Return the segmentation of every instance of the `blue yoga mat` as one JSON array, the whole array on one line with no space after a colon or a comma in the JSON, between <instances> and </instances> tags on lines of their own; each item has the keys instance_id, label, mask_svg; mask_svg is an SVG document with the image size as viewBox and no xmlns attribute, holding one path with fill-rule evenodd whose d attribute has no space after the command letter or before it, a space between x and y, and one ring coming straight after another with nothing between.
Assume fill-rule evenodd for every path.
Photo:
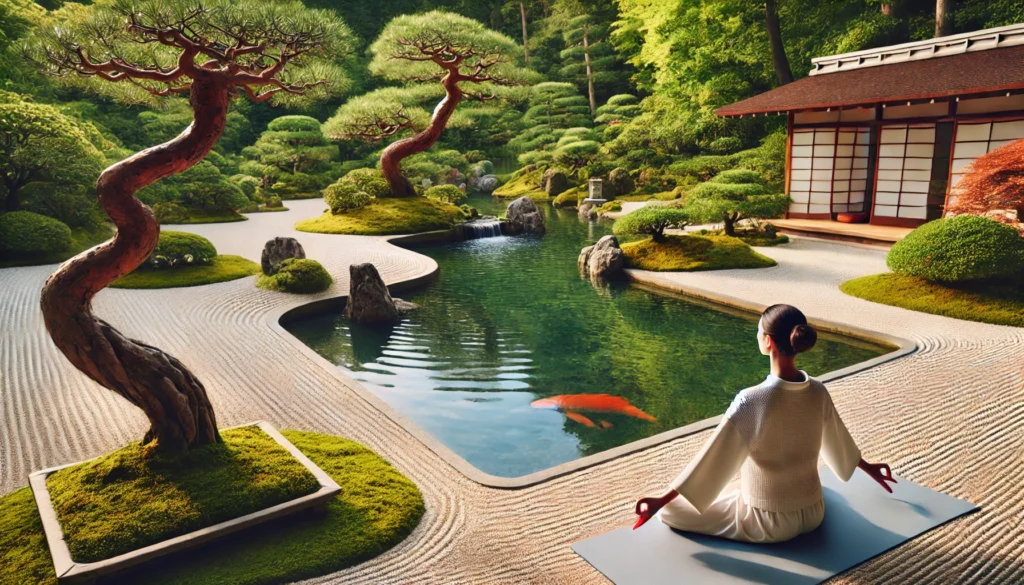
<instances>
[{"instance_id":1,"label":"blue yoga mat","mask_svg":"<svg viewBox=\"0 0 1024 585\"><path fill-rule=\"evenodd\" d=\"M857 471L849 483L844 483L827 470L822 468L821 476L825 502L825 518L819 528L785 543L767 544L741 543L720 538L675 531L654 518L639 529L623 528L573 544L572 549L617 585L730 585L751 584L776 585L813 585L866 561L920 534L977 509L974 504L932 490L897 477L894 494L888 494L863 472Z\"/></svg>"}]
</instances>

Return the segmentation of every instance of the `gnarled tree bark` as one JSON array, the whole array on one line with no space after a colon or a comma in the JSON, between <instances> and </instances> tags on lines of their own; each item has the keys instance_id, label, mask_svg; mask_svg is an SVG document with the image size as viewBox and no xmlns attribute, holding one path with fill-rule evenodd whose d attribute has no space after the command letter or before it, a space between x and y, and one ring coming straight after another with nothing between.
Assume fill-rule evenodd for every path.
<instances>
[{"instance_id":1,"label":"gnarled tree bark","mask_svg":"<svg viewBox=\"0 0 1024 585\"><path fill-rule=\"evenodd\" d=\"M120 395L145 412L151 424L143 443L155 442L155 448L162 451L179 452L201 445L220 441L213 409L203 385L179 360L152 346L128 338L92 313L91 301L98 292L119 277L132 271L145 261L156 247L160 230L152 210L133 196L136 191L161 179L192 167L206 156L220 137L226 124L229 102L229 85L222 80L203 79L201 71L191 85L190 98L194 115L194 122L177 137L166 143L147 149L106 169L96 183L99 203L118 228L113 239L67 261L48 279L42 291L41 302L45 325L55 344L74 366L98 383Z\"/></svg>"}]
</instances>

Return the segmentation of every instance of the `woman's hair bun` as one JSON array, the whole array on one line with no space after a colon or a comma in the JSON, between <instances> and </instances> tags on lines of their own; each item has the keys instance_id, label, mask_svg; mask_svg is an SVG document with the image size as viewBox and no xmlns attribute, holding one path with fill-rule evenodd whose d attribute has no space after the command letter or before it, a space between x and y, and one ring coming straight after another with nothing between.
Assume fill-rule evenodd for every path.
<instances>
[{"instance_id":1,"label":"woman's hair bun","mask_svg":"<svg viewBox=\"0 0 1024 585\"><path fill-rule=\"evenodd\" d=\"M810 350L815 345L817 338L816 330L812 326L804 324L798 324L794 326L790 335L790 344L796 354Z\"/></svg>"}]
</instances>

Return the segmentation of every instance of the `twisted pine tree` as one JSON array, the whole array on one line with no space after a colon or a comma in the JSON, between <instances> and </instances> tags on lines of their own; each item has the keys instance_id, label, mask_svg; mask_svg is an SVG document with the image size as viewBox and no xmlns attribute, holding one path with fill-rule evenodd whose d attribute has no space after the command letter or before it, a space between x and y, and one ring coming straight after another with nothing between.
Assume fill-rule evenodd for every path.
<instances>
[{"instance_id":1,"label":"twisted pine tree","mask_svg":"<svg viewBox=\"0 0 1024 585\"><path fill-rule=\"evenodd\" d=\"M487 100L495 98L495 86L521 85L527 81L528 72L513 64L522 49L509 37L489 29L477 21L452 13L434 11L423 14L399 16L390 22L369 49L373 57L369 68L376 75L408 84L439 82L445 95L434 109L427 124L412 135L393 142L381 154L381 169L395 197L415 196L414 186L401 174L400 163L405 158L428 149L438 140L460 102L465 98ZM417 113L397 90L380 95L380 101L358 100L348 107L343 106L324 128L331 138L358 138L377 141L417 127ZM474 90L464 89L463 84L473 84Z\"/></svg>"},{"instance_id":2,"label":"twisted pine tree","mask_svg":"<svg viewBox=\"0 0 1024 585\"><path fill-rule=\"evenodd\" d=\"M289 102L326 96L342 89L343 74L332 62L349 48L349 30L332 12L308 10L299 2L265 2L258 0L116 0L86 6L70 5L41 26L26 44L27 54L51 74L71 83L130 100L187 93L195 119L178 137L125 158L102 172L96 186L99 203L118 229L114 238L65 262L47 281L40 297L45 325L57 348L82 372L143 410L151 423L143 442L163 452L181 452L219 440L213 408L203 385L179 360L152 346L128 338L92 313L91 300L99 291L146 260L158 242L159 226L152 210L133 196L138 189L192 167L206 156L224 132L231 97L244 95L255 101Z\"/></svg>"}]
</instances>

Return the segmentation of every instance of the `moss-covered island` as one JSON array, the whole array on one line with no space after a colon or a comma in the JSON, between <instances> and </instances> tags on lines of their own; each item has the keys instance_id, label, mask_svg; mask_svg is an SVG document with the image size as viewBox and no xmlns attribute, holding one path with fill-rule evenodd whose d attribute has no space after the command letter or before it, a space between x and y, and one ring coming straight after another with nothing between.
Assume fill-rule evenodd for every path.
<instances>
[{"instance_id":1,"label":"moss-covered island","mask_svg":"<svg viewBox=\"0 0 1024 585\"><path fill-rule=\"evenodd\" d=\"M740 239L727 236L706 236L690 235L680 236L666 235L662 242L648 239L625 243L621 245L626 261L626 267L654 271L695 271L746 268L763 268L775 266L775 261L758 253Z\"/></svg>"},{"instance_id":2,"label":"moss-covered island","mask_svg":"<svg viewBox=\"0 0 1024 585\"><path fill-rule=\"evenodd\" d=\"M384 235L405 234L450 229L467 220L467 214L460 208L450 204L420 196L401 198L392 197L375 199L364 206L335 214L329 211L319 217L298 222L295 227L298 231L333 234L374 235Z\"/></svg>"}]
</instances>

